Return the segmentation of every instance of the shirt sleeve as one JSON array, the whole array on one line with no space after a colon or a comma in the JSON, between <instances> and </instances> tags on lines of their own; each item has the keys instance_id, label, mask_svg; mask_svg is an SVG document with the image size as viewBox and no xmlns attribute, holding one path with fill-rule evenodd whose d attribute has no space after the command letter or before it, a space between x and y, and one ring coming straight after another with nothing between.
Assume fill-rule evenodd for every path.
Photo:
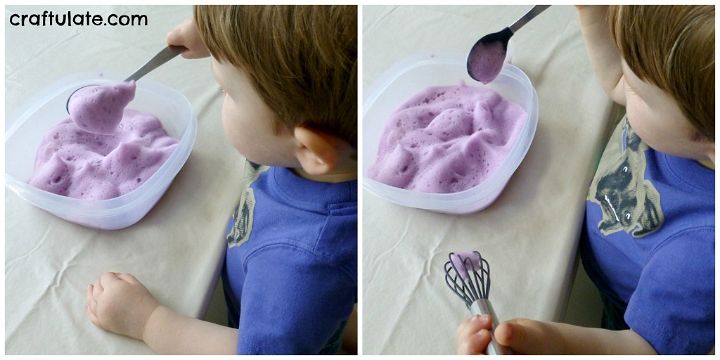
<instances>
[{"instance_id":1,"label":"shirt sleeve","mask_svg":"<svg viewBox=\"0 0 720 360\"><path fill-rule=\"evenodd\" d=\"M625 316L625 320L630 327L652 345L658 354L708 354L714 344L714 308L715 304L714 277L714 229L710 228L683 232L671 239L650 258L641 275L636 290L630 298Z\"/></svg>"},{"instance_id":2,"label":"shirt sleeve","mask_svg":"<svg viewBox=\"0 0 720 360\"><path fill-rule=\"evenodd\" d=\"M356 298L356 286L349 276L337 266L319 261L315 254L288 244L277 244L264 247L248 257L247 272L242 292L240 311L239 337L237 347L238 354L317 354L349 316Z\"/></svg>"}]
</instances>

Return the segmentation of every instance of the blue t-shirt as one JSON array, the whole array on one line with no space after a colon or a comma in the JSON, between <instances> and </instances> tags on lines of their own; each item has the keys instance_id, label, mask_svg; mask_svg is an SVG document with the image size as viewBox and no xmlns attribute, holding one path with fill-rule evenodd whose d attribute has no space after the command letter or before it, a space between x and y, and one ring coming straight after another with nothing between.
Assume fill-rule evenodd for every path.
<instances>
[{"instance_id":1,"label":"blue t-shirt","mask_svg":"<svg viewBox=\"0 0 720 360\"><path fill-rule=\"evenodd\" d=\"M237 354L314 354L336 351L344 325L357 299L357 181L334 183L315 182L299 177L291 169L272 167L260 172L244 193L228 224L226 239L228 243L223 273L230 325L239 328Z\"/></svg>"},{"instance_id":2,"label":"blue t-shirt","mask_svg":"<svg viewBox=\"0 0 720 360\"><path fill-rule=\"evenodd\" d=\"M601 292L615 302L627 306L624 319L630 328L641 336L660 354L707 354L714 344L714 172L693 160L668 155L649 148L633 131L625 118L617 127L606 148L591 186L586 205L585 236L581 245L581 254L586 270Z\"/></svg>"}]
</instances>

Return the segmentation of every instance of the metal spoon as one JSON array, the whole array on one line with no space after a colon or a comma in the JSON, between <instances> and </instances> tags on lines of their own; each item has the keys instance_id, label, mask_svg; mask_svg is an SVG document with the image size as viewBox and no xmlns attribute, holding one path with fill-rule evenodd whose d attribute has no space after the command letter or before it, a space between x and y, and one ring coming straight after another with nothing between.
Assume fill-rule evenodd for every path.
<instances>
[{"instance_id":1,"label":"metal spoon","mask_svg":"<svg viewBox=\"0 0 720 360\"><path fill-rule=\"evenodd\" d=\"M486 35L481 38L475 43L471 49L467 59L467 70L470 77L486 84L494 80L499 73L506 57L508 42L512 35L532 19L551 5L536 5L512 25L500 31Z\"/></svg>"},{"instance_id":2,"label":"metal spoon","mask_svg":"<svg viewBox=\"0 0 720 360\"><path fill-rule=\"evenodd\" d=\"M186 48L182 46L175 46L171 45L166 47L158 53L131 75L123 81L125 82L132 81L136 81L151 71L170 60L184 51ZM74 94L78 92L81 89L97 85L92 84L83 86L75 90L68 98L66 102L66 110L69 114L69 103Z\"/></svg>"}]
</instances>

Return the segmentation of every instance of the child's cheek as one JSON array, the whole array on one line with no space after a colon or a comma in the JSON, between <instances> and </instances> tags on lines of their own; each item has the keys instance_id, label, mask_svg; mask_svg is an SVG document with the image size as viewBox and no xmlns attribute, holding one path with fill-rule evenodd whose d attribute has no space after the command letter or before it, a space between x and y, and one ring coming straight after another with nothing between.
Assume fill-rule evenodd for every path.
<instances>
[{"instance_id":1,"label":"child's cheek","mask_svg":"<svg viewBox=\"0 0 720 360\"><path fill-rule=\"evenodd\" d=\"M241 138L242 134L239 124L240 124L241 120L235 110L235 106L232 100L229 96L225 95L222 108L222 121L225 134L233 146L242 153L244 151L240 146L243 142Z\"/></svg>"},{"instance_id":2,"label":"child's cheek","mask_svg":"<svg viewBox=\"0 0 720 360\"><path fill-rule=\"evenodd\" d=\"M627 94L626 99L626 110L629 123L632 128L637 132L642 130L642 111L640 111L636 98L631 94Z\"/></svg>"},{"instance_id":3,"label":"child's cheek","mask_svg":"<svg viewBox=\"0 0 720 360\"><path fill-rule=\"evenodd\" d=\"M635 94L629 94L626 98L626 111L630 125L635 132L647 145L656 150L662 151L662 144L658 144L659 130L653 127L660 119L653 118L647 105Z\"/></svg>"}]
</instances>

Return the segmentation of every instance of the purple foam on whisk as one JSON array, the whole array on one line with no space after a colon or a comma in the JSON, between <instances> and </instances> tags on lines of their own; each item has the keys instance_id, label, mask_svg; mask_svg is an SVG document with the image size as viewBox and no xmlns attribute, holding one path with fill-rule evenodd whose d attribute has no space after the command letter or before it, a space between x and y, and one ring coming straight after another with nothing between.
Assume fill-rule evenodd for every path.
<instances>
[{"instance_id":1,"label":"purple foam on whisk","mask_svg":"<svg viewBox=\"0 0 720 360\"><path fill-rule=\"evenodd\" d=\"M469 251L471 252L464 252L454 253L450 255L451 260L453 265L460 276L464 280L468 280L469 276L467 271L473 271L476 269L480 269L480 258L476 252Z\"/></svg>"}]
</instances>

